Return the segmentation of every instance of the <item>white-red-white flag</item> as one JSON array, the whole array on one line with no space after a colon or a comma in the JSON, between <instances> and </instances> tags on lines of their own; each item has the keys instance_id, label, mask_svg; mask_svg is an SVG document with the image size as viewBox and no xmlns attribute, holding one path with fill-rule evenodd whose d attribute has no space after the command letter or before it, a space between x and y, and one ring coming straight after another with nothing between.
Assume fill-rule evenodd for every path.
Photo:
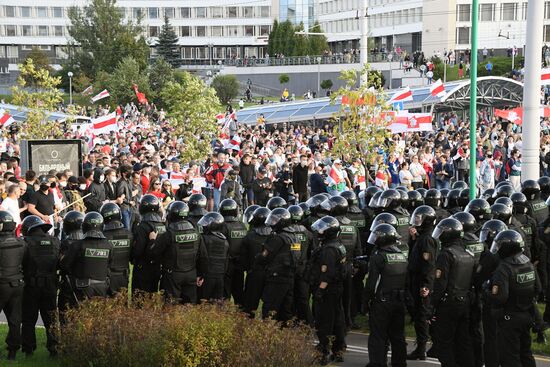
<instances>
[{"instance_id":1,"label":"white-red-white flag","mask_svg":"<svg viewBox=\"0 0 550 367\"><path fill-rule=\"evenodd\" d=\"M14 118L10 115L8 111L2 109L1 111L0 109L0 126L5 128L15 122Z\"/></svg>"},{"instance_id":2,"label":"white-red-white flag","mask_svg":"<svg viewBox=\"0 0 550 367\"><path fill-rule=\"evenodd\" d=\"M433 120L432 114L428 113L411 113L405 112L398 115L397 116L394 122L389 125L388 126L392 133L403 133L410 132L429 131L433 131L432 118Z\"/></svg>"},{"instance_id":3,"label":"white-red-white flag","mask_svg":"<svg viewBox=\"0 0 550 367\"><path fill-rule=\"evenodd\" d=\"M544 85L550 84L550 68L543 68L541 71L541 84Z\"/></svg>"},{"instance_id":4,"label":"white-red-white flag","mask_svg":"<svg viewBox=\"0 0 550 367\"><path fill-rule=\"evenodd\" d=\"M94 103L102 99L110 96L110 95L107 89L104 89L104 90L95 96L91 98L92 102Z\"/></svg>"},{"instance_id":5,"label":"white-red-white flag","mask_svg":"<svg viewBox=\"0 0 550 367\"><path fill-rule=\"evenodd\" d=\"M238 151L240 151L240 145L242 141L241 137L238 135L234 135L233 137L229 139L225 146L226 149L232 149Z\"/></svg>"},{"instance_id":6,"label":"white-red-white flag","mask_svg":"<svg viewBox=\"0 0 550 367\"><path fill-rule=\"evenodd\" d=\"M92 120L93 131L93 135L108 134L112 131L118 132L118 128L116 112L113 112L107 115L102 116Z\"/></svg>"},{"instance_id":7,"label":"white-red-white flag","mask_svg":"<svg viewBox=\"0 0 550 367\"><path fill-rule=\"evenodd\" d=\"M445 89L443 83L441 79L438 79L437 81L433 83L430 87L430 91L431 95L435 97L442 98L446 95Z\"/></svg>"},{"instance_id":8,"label":"white-red-white flag","mask_svg":"<svg viewBox=\"0 0 550 367\"><path fill-rule=\"evenodd\" d=\"M392 96L388 102L391 103L413 101L413 97L411 89L408 87L403 90L396 93Z\"/></svg>"},{"instance_id":9,"label":"white-red-white flag","mask_svg":"<svg viewBox=\"0 0 550 367\"><path fill-rule=\"evenodd\" d=\"M93 85L91 85L86 88L86 89L81 92L82 95L90 95L93 91Z\"/></svg>"}]
</instances>

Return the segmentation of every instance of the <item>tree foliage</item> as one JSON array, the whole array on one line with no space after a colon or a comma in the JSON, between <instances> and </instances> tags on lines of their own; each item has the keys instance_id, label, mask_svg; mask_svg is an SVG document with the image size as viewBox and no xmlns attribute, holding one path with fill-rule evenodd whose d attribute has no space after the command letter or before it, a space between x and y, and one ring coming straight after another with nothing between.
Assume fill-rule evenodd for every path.
<instances>
[{"instance_id":1,"label":"tree foliage","mask_svg":"<svg viewBox=\"0 0 550 367\"><path fill-rule=\"evenodd\" d=\"M174 71L171 65L162 57L158 57L153 64L149 67L148 74L149 85L152 91L158 96L167 83L171 81L175 81Z\"/></svg>"},{"instance_id":2,"label":"tree foliage","mask_svg":"<svg viewBox=\"0 0 550 367\"><path fill-rule=\"evenodd\" d=\"M239 84L237 78L233 75L217 75L212 82L211 87L215 89L217 95L221 103L225 105L235 98L236 98L239 92Z\"/></svg>"},{"instance_id":3,"label":"tree foliage","mask_svg":"<svg viewBox=\"0 0 550 367\"><path fill-rule=\"evenodd\" d=\"M172 82L168 82L162 91L161 96L167 108L168 115L172 120L171 126L175 128L175 135L181 138L183 143L183 148L180 154L181 160L186 161L206 159L211 150L210 142L217 134L217 124L214 117L220 110L221 106L215 90L206 86L203 81L195 77L188 73L181 74L181 83Z\"/></svg>"},{"instance_id":4,"label":"tree foliage","mask_svg":"<svg viewBox=\"0 0 550 367\"><path fill-rule=\"evenodd\" d=\"M133 89L134 84L138 85L140 92L142 92L149 98L155 98L149 85L149 80L146 73L142 72L139 64L136 60L129 56L120 61L116 68L112 73L108 75L108 80L106 80L106 87L109 91L111 100L118 104L124 104L133 101L137 101L135 93ZM103 90L98 87L98 91Z\"/></svg>"},{"instance_id":5,"label":"tree foliage","mask_svg":"<svg viewBox=\"0 0 550 367\"><path fill-rule=\"evenodd\" d=\"M321 81L320 86L323 90L327 90L332 88L333 84L332 80L329 79Z\"/></svg>"},{"instance_id":6,"label":"tree foliage","mask_svg":"<svg viewBox=\"0 0 550 367\"><path fill-rule=\"evenodd\" d=\"M310 35L296 34L296 32L307 31L314 33L324 33L320 25L317 21L312 28L308 30L304 29L304 23L295 26L288 20L279 24L276 20L273 24L272 29L269 35L268 44L268 51L270 55L282 54L286 56L322 55L324 51L328 49L327 38L323 35Z\"/></svg>"},{"instance_id":7,"label":"tree foliage","mask_svg":"<svg viewBox=\"0 0 550 367\"><path fill-rule=\"evenodd\" d=\"M146 68L149 53L149 49L142 34L143 28L138 24L124 19L116 4L116 0L91 0L90 4L83 7L73 7L69 9L69 44L74 53L73 59L77 68L89 77L95 77L99 71L112 72L117 66L120 60L126 57L132 57L138 64L141 71Z\"/></svg>"},{"instance_id":8,"label":"tree foliage","mask_svg":"<svg viewBox=\"0 0 550 367\"><path fill-rule=\"evenodd\" d=\"M289 74L282 74L279 76L279 80L280 84L284 84L288 83L290 79L288 75Z\"/></svg>"},{"instance_id":9,"label":"tree foliage","mask_svg":"<svg viewBox=\"0 0 550 367\"><path fill-rule=\"evenodd\" d=\"M178 67L180 64L180 57L178 49L178 37L176 33L170 23L167 15L164 19L164 24L158 38L156 48L158 55L163 57L167 63L168 63L173 67Z\"/></svg>"},{"instance_id":10,"label":"tree foliage","mask_svg":"<svg viewBox=\"0 0 550 367\"><path fill-rule=\"evenodd\" d=\"M326 36L322 35L311 35L308 37L309 45L309 53L312 55L323 55L324 51L329 49L327 40ZM311 33L324 33L319 23L315 22L314 26L310 30Z\"/></svg>"},{"instance_id":11,"label":"tree foliage","mask_svg":"<svg viewBox=\"0 0 550 367\"><path fill-rule=\"evenodd\" d=\"M27 108L27 118L21 130L21 137L24 139L48 139L52 138L57 139L63 137L63 132L59 122L52 121L48 121L48 111L54 110L62 100L62 94L58 88L61 81L60 77L52 77L48 69L42 68L38 68L34 65L33 59L29 58L24 63L18 65L20 73L16 86L12 87L12 103ZM28 88L27 80L32 80L34 84L34 88Z\"/></svg>"},{"instance_id":12,"label":"tree foliage","mask_svg":"<svg viewBox=\"0 0 550 367\"><path fill-rule=\"evenodd\" d=\"M33 47L31 51L27 55L25 61L31 60L34 66L35 70L47 70L51 75L53 72L53 70L49 63L49 59L46 53L37 47ZM25 76L26 87L35 90L38 88L37 83L40 81L34 80L34 74L30 73Z\"/></svg>"},{"instance_id":13,"label":"tree foliage","mask_svg":"<svg viewBox=\"0 0 550 367\"><path fill-rule=\"evenodd\" d=\"M292 53L293 54L288 56L300 56L309 55L309 46L308 37L305 35L295 34L294 48ZM297 31L304 31L304 27L303 23L301 23L294 29Z\"/></svg>"}]
</instances>

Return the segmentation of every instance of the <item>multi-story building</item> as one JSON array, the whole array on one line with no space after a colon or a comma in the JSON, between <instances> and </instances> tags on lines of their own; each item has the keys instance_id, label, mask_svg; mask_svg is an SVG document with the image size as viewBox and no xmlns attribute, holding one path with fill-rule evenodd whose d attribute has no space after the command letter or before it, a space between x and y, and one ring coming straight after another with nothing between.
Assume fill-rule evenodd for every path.
<instances>
[{"instance_id":1,"label":"multi-story building","mask_svg":"<svg viewBox=\"0 0 550 367\"><path fill-rule=\"evenodd\" d=\"M297 25L303 22L304 28L306 30L313 26L315 21L315 0L273 0L273 8L277 7L279 9L278 18L280 21L284 21L288 20Z\"/></svg>"}]
</instances>

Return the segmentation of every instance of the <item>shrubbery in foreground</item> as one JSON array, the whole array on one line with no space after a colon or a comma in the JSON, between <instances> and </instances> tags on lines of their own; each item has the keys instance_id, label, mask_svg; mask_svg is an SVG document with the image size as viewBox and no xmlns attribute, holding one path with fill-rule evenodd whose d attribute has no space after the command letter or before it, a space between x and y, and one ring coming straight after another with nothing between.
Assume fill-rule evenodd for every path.
<instances>
[{"instance_id":1,"label":"shrubbery in foreground","mask_svg":"<svg viewBox=\"0 0 550 367\"><path fill-rule=\"evenodd\" d=\"M135 296L129 306L127 294L121 294L114 299L96 299L82 303L80 307L67 311L65 324L59 331L59 358L63 366L123 367L158 366L199 367L245 366L249 367L270 366L298 367L315 365L316 354L311 330L305 327L283 328L273 321L251 320L230 305L165 305L160 294Z\"/></svg>"}]
</instances>

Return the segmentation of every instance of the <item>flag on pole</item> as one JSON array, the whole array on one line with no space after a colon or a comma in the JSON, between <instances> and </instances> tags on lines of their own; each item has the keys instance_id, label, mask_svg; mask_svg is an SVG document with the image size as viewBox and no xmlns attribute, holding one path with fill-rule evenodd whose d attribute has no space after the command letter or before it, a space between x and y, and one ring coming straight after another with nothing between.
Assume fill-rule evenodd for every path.
<instances>
[{"instance_id":1,"label":"flag on pole","mask_svg":"<svg viewBox=\"0 0 550 367\"><path fill-rule=\"evenodd\" d=\"M238 135L234 135L233 137L229 139L225 145L225 148L228 149L232 149L238 151L240 151L240 145L242 141L241 137Z\"/></svg>"},{"instance_id":2,"label":"flag on pole","mask_svg":"<svg viewBox=\"0 0 550 367\"><path fill-rule=\"evenodd\" d=\"M523 112L523 108L522 107L518 107L513 109L507 110L495 109L495 115L496 117L500 117L518 125L522 125Z\"/></svg>"},{"instance_id":3,"label":"flag on pole","mask_svg":"<svg viewBox=\"0 0 550 367\"><path fill-rule=\"evenodd\" d=\"M91 85L86 88L86 89L81 92L82 95L87 96L85 95L90 95L93 91L93 85Z\"/></svg>"},{"instance_id":4,"label":"flag on pole","mask_svg":"<svg viewBox=\"0 0 550 367\"><path fill-rule=\"evenodd\" d=\"M396 93L390 98L389 103L400 102L413 101L412 91L411 91L409 87L408 87L403 90Z\"/></svg>"},{"instance_id":5,"label":"flag on pole","mask_svg":"<svg viewBox=\"0 0 550 367\"><path fill-rule=\"evenodd\" d=\"M110 96L110 95L107 89L104 89L104 90L95 96L91 98L92 102L94 103L102 99Z\"/></svg>"},{"instance_id":6,"label":"flag on pole","mask_svg":"<svg viewBox=\"0 0 550 367\"><path fill-rule=\"evenodd\" d=\"M2 109L1 111L0 109L0 126L4 128L6 128L10 125L15 122L14 118L10 115L8 111Z\"/></svg>"},{"instance_id":7,"label":"flag on pole","mask_svg":"<svg viewBox=\"0 0 550 367\"><path fill-rule=\"evenodd\" d=\"M550 84L550 68L545 68L541 70L541 84L544 85Z\"/></svg>"},{"instance_id":8,"label":"flag on pole","mask_svg":"<svg viewBox=\"0 0 550 367\"><path fill-rule=\"evenodd\" d=\"M446 95L445 89L443 83L441 79L438 79L437 81L430 86L430 91L431 95L435 97L442 98Z\"/></svg>"},{"instance_id":9,"label":"flag on pole","mask_svg":"<svg viewBox=\"0 0 550 367\"><path fill-rule=\"evenodd\" d=\"M102 116L92 120L93 131L93 135L108 134L112 131L118 131L117 117L115 111L107 115Z\"/></svg>"},{"instance_id":10,"label":"flag on pole","mask_svg":"<svg viewBox=\"0 0 550 367\"><path fill-rule=\"evenodd\" d=\"M410 132L429 131L433 131L432 118L432 114L428 113L411 113L405 112L397 115L395 120L387 126L391 131L393 133L405 133Z\"/></svg>"},{"instance_id":11,"label":"flag on pole","mask_svg":"<svg viewBox=\"0 0 550 367\"><path fill-rule=\"evenodd\" d=\"M337 168L336 168L334 164L331 169L327 178L328 183L328 187L339 192L344 191L345 187L345 179L343 174L341 170ZM338 163L339 159L333 162L335 164Z\"/></svg>"},{"instance_id":12,"label":"flag on pole","mask_svg":"<svg viewBox=\"0 0 550 367\"><path fill-rule=\"evenodd\" d=\"M386 176L383 171L379 170L378 170L375 176L375 186L379 187L384 188L387 186L387 180Z\"/></svg>"},{"instance_id":13,"label":"flag on pole","mask_svg":"<svg viewBox=\"0 0 550 367\"><path fill-rule=\"evenodd\" d=\"M147 99L144 93L140 92L139 93L138 86L135 84L133 84L133 88L135 92L139 104L147 104Z\"/></svg>"}]
</instances>

